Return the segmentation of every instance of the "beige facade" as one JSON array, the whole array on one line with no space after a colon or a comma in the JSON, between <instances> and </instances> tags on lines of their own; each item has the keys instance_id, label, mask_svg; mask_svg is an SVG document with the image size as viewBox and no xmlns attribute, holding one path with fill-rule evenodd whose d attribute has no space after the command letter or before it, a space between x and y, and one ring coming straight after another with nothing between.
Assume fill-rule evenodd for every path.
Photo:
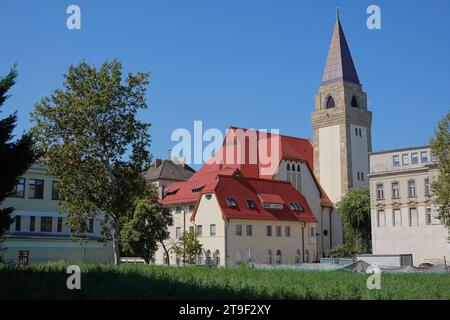
<instances>
[{"instance_id":1,"label":"beige facade","mask_svg":"<svg viewBox=\"0 0 450 320\"><path fill-rule=\"evenodd\" d=\"M436 211L431 190L431 184L437 172L432 160L431 150L428 146L410 148L379 152L370 154L370 185L371 205L372 245L374 254L412 254L414 266L424 262L436 260L450 259L449 232L445 227L435 216Z\"/></svg>"},{"instance_id":2,"label":"beige facade","mask_svg":"<svg viewBox=\"0 0 450 320\"><path fill-rule=\"evenodd\" d=\"M195 221L189 221L192 213L188 205L173 207L174 224L169 229L171 237L165 243L167 250L175 245L183 231L194 227L197 233L197 238L203 247L202 254L197 257L197 263L221 266L235 266L241 263L251 261L256 263L271 264L290 264L306 262L312 262L316 254L316 223L312 222L305 223L296 221L263 220L251 219L224 219L215 193L202 195L198 205ZM160 246L155 255L155 264L167 264L164 249ZM183 258L170 252L170 265L179 265ZM267 235L267 226L271 226L272 234ZM281 230L281 234L277 235L277 229ZM288 227L290 232L285 232Z\"/></svg>"},{"instance_id":3,"label":"beige facade","mask_svg":"<svg viewBox=\"0 0 450 320\"><path fill-rule=\"evenodd\" d=\"M313 174L306 163L292 160L282 160L279 166L274 178L280 180L290 181L293 187L305 196L317 221L316 233L317 241L317 248L313 251L317 254L313 255L314 259L320 259L327 250L342 242L342 231L340 223L336 216L335 209L330 207L323 207L321 204L321 197L319 189L313 178ZM292 170L287 170L288 166Z\"/></svg>"},{"instance_id":4,"label":"beige facade","mask_svg":"<svg viewBox=\"0 0 450 320\"><path fill-rule=\"evenodd\" d=\"M28 252L29 263L34 263L52 261L64 261L71 263L93 262L104 263L113 261L113 252L111 244L103 241L101 234L101 226L102 216L100 215L88 222L90 229L87 233L82 235L84 240L71 239L69 226L64 223L66 215L59 212L57 193L53 186L56 182L52 177L48 176L45 168L35 164L21 177L15 191L15 195L8 198L2 203L2 207L14 207L13 217L17 220L11 225L3 245L6 249L3 253L2 259L7 262L17 263L19 252Z\"/></svg>"}]
</instances>

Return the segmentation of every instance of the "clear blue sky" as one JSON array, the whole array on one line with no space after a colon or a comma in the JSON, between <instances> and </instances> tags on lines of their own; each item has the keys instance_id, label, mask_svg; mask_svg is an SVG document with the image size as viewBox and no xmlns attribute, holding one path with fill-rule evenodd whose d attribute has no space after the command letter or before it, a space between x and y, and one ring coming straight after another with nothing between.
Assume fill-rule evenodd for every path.
<instances>
[{"instance_id":1,"label":"clear blue sky","mask_svg":"<svg viewBox=\"0 0 450 320\"><path fill-rule=\"evenodd\" d=\"M320 82L335 19L335 7L339 4L341 20L363 88L368 94L369 108L373 113L373 145L375 150L428 143L437 122L450 108L450 1L366 1L362 0L302 1L229 0L115 1L60 0L46 1L0 0L0 74L5 75L13 63L18 62L19 78L2 116L18 109L19 119L18 134L31 127L29 115L37 101L60 86L68 66L84 60L98 65L106 59L117 58L123 62L125 71L151 71L148 95L149 109L139 115L151 124L153 156L167 157L167 149L171 147L170 134L176 128L192 129L194 120L203 120L205 127L225 129L230 125L257 128L279 128L282 134L312 138L310 115L314 107L314 97ZM382 15L382 30L369 30L366 26L366 7L371 4L380 5ZM82 30L66 29L66 7L71 4L80 5L82 15Z\"/></svg>"}]
</instances>

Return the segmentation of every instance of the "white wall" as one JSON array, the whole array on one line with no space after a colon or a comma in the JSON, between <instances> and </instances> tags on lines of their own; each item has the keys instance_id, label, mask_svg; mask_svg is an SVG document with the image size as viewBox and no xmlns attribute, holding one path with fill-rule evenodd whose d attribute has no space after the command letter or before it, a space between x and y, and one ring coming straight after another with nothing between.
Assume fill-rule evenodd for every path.
<instances>
[{"instance_id":1,"label":"white wall","mask_svg":"<svg viewBox=\"0 0 450 320\"><path fill-rule=\"evenodd\" d=\"M320 183L333 203L340 198L342 193L341 186L341 160L340 156L341 152L340 139L340 134L339 125L333 125L335 126L324 127L319 129L319 149L320 159L319 163Z\"/></svg>"}]
</instances>

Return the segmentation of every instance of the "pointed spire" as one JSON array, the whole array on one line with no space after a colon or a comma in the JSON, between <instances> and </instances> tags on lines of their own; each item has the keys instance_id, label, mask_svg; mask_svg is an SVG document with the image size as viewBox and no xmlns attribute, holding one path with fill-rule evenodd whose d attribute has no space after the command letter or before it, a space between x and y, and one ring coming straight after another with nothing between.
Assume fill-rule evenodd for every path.
<instances>
[{"instance_id":1,"label":"pointed spire","mask_svg":"<svg viewBox=\"0 0 450 320\"><path fill-rule=\"evenodd\" d=\"M354 83L360 84L359 80L353 61L339 18L339 9L337 6L336 11L336 22L334 28L332 37L329 48L328 55L321 83L325 83L341 79Z\"/></svg>"}]
</instances>

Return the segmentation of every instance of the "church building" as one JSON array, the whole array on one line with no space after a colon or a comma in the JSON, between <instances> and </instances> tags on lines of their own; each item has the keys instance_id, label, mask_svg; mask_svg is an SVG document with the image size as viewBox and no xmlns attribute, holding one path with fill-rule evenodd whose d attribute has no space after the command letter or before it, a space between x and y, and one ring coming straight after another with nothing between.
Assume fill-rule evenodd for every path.
<instances>
[{"instance_id":1,"label":"church building","mask_svg":"<svg viewBox=\"0 0 450 320\"><path fill-rule=\"evenodd\" d=\"M351 187L368 187L369 157L371 150L371 113L367 108L367 97L359 80L340 21L337 17L332 36L322 80L315 98L315 108L312 114L314 141L282 135L272 135L278 142L275 170L270 174L263 174L263 163L258 155L256 163L250 162L251 154L245 142L251 140L250 136L255 137L258 147L265 139L260 131L230 127L221 148L215 156L187 181L170 184L165 190L162 203L173 208L174 225L169 227L170 237L156 253L155 262L165 264L180 264L184 258L170 252L170 248L177 244L183 232L194 231L203 247L202 253L195 258L198 264L233 266L245 261L266 264L293 264L319 261L325 252L343 242L342 226L334 205ZM217 156L230 149L246 156L243 163L214 161ZM245 139L238 139L243 134Z\"/></svg>"}]
</instances>

